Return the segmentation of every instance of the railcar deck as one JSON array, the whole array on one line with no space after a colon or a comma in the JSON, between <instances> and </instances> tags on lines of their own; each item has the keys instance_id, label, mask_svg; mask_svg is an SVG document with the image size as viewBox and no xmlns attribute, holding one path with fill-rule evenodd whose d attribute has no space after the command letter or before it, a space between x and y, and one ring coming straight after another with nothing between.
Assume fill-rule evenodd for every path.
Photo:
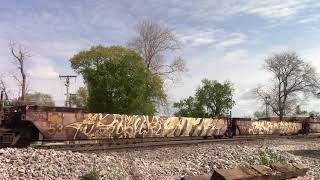
<instances>
[{"instance_id":1,"label":"railcar deck","mask_svg":"<svg viewBox=\"0 0 320 180\"><path fill-rule=\"evenodd\" d=\"M31 147L39 149L50 149L59 150L63 151L68 150L76 152L92 152L99 151L118 150L139 148L158 147L164 146L187 145L205 143L225 143L239 141L245 142L246 141L255 141L265 139L278 139L285 138L289 139L310 138L320 138L320 133L314 133L307 135L259 135L239 136L231 138L217 138L209 137L211 138L191 137L169 138L155 138L137 139L133 139L105 140L94 140L72 141L39 141L32 143Z\"/></svg>"}]
</instances>

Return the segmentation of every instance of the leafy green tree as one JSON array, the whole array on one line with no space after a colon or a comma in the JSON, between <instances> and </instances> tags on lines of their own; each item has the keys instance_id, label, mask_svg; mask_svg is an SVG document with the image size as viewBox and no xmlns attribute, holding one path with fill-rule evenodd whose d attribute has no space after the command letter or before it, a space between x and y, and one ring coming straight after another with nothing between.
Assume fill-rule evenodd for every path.
<instances>
[{"instance_id":1,"label":"leafy green tree","mask_svg":"<svg viewBox=\"0 0 320 180\"><path fill-rule=\"evenodd\" d=\"M180 101L173 104L173 107L178 109L178 111L173 115L177 116L182 117L180 116L187 117L202 117L206 115L204 109L200 103L198 102L197 101L194 97L190 96L188 98L181 100Z\"/></svg>"},{"instance_id":2,"label":"leafy green tree","mask_svg":"<svg viewBox=\"0 0 320 180\"><path fill-rule=\"evenodd\" d=\"M69 99L71 106L74 106L80 108L87 108L88 95L88 91L86 87L80 87L77 91L77 93L72 95Z\"/></svg>"},{"instance_id":3,"label":"leafy green tree","mask_svg":"<svg viewBox=\"0 0 320 180\"><path fill-rule=\"evenodd\" d=\"M299 104L298 106L297 104L296 109L296 110L295 114L298 115L308 115L309 114L308 111L304 110L301 109Z\"/></svg>"},{"instance_id":4,"label":"leafy green tree","mask_svg":"<svg viewBox=\"0 0 320 180\"><path fill-rule=\"evenodd\" d=\"M320 120L320 113L316 111L311 111L309 114L310 117L315 120Z\"/></svg>"},{"instance_id":5,"label":"leafy green tree","mask_svg":"<svg viewBox=\"0 0 320 180\"><path fill-rule=\"evenodd\" d=\"M227 114L229 109L231 109L235 103L232 97L233 91L234 91L230 82L226 82L222 84L216 81L206 79L202 79L202 84L196 91L195 97L190 97L179 102L174 103L173 107L177 108L179 110L174 114L177 116L203 117L218 116Z\"/></svg>"},{"instance_id":6,"label":"leafy green tree","mask_svg":"<svg viewBox=\"0 0 320 180\"><path fill-rule=\"evenodd\" d=\"M82 74L88 89L88 107L91 112L102 112L128 114L144 114L151 115L156 112L156 104L162 101L165 101L166 97L163 87L163 83L159 76L154 75L148 70L140 56L132 50L118 46L105 47L101 46L94 46L90 50L80 52L72 57L70 60L72 68Z\"/></svg>"},{"instance_id":7,"label":"leafy green tree","mask_svg":"<svg viewBox=\"0 0 320 180\"><path fill-rule=\"evenodd\" d=\"M208 113L213 116L215 116L224 115L228 113L228 109L229 111L235 103L233 99L233 92L234 90L231 83L229 82L228 81L222 84L216 81L206 79L202 79L202 86L199 87L196 92L196 98L199 102L199 103L203 105Z\"/></svg>"},{"instance_id":8,"label":"leafy green tree","mask_svg":"<svg viewBox=\"0 0 320 180\"><path fill-rule=\"evenodd\" d=\"M262 118L267 116L265 111L255 111L254 113L254 117L258 118Z\"/></svg>"},{"instance_id":9,"label":"leafy green tree","mask_svg":"<svg viewBox=\"0 0 320 180\"><path fill-rule=\"evenodd\" d=\"M25 98L24 96L25 102L39 105L48 106L55 106L54 100L53 99L51 95L39 92L35 92L33 93L29 93L25 94Z\"/></svg>"}]
</instances>

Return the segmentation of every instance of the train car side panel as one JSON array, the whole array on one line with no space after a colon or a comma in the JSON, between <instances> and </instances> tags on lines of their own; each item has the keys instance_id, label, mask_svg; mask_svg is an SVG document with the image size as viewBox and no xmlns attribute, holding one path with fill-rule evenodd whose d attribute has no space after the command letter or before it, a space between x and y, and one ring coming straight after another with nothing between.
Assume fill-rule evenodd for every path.
<instances>
[{"instance_id":1,"label":"train car side panel","mask_svg":"<svg viewBox=\"0 0 320 180\"><path fill-rule=\"evenodd\" d=\"M240 130L240 134L243 135L257 135L276 134L297 134L301 128L301 123L292 122L278 121L268 121L262 120L257 121L253 120L254 121L238 121L238 126Z\"/></svg>"},{"instance_id":2,"label":"train car side panel","mask_svg":"<svg viewBox=\"0 0 320 180\"><path fill-rule=\"evenodd\" d=\"M88 114L86 119L65 126L65 129L72 129L76 131L72 139L105 139L112 138L116 139L121 138L136 138L159 137L172 137L195 136L211 136L223 134L227 128L227 124L224 120L220 119L193 118L165 117L153 116L131 115L107 114Z\"/></svg>"},{"instance_id":3,"label":"train car side panel","mask_svg":"<svg viewBox=\"0 0 320 180\"><path fill-rule=\"evenodd\" d=\"M31 111L32 110L26 112L26 120L32 122L37 127L44 138L48 140L95 139L107 139L130 138L162 137L202 136L208 136L223 135L227 128L227 122L222 119L171 117L148 116L138 115L128 115L110 114L71 112L49 112Z\"/></svg>"},{"instance_id":4,"label":"train car side panel","mask_svg":"<svg viewBox=\"0 0 320 180\"><path fill-rule=\"evenodd\" d=\"M313 133L320 133L320 122L310 122L310 132Z\"/></svg>"}]
</instances>

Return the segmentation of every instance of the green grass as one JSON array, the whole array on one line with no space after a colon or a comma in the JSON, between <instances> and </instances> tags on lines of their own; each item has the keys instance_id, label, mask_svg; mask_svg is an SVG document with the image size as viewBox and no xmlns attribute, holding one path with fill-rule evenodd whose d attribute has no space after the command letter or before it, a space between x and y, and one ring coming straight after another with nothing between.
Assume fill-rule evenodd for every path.
<instances>
[{"instance_id":1,"label":"green grass","mask_svg":"<svg viewBox=\"0 0 320 180\"><path fill-rule=\"evenodd\" d=\"M100 180L100 176L98 171L94 170L91 171L83 176L82 179L85 180Z\"/></svg>"},{"instance_id":2,"label":"green grass","mask_svg":"<svg viewBox=\"0 0 320 180\"><path fill-rule=\"evenodd\" d=\"M260 163L264 165L268 166L273 163L284 163L287 161L284 158L277 154L271 151L270 149L266 147L262 147L259 151Z\"/></svg>"}]
</instances>

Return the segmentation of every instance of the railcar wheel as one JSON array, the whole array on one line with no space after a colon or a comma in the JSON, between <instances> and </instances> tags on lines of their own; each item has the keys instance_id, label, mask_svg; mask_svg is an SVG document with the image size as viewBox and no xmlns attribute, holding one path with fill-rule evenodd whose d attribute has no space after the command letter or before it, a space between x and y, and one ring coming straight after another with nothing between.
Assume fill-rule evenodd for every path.
<instances>
[{"instance_id":1,"label":"railcar wheel","mask_svg":"<svg viewBox=\"0 0 320 180\"><path fill-rule=\"evenodd\" d=\"M22 148L23 147L27 147L33 142L31 141L38 140L39 138L39 132L35 127L34 125L29 123L24 123L26 124L20 124L20 126L15 129L15 134L16 134L13 146L16 147Z\"/></svg>"},{"instance_id":2,"label":"railcar wheel","mask_svg":"<svg viewBox=\"0 0 320 180\"><path fill-rule=\"evenodd\" d=\"M232 131L229 129L226 131L226 136L229 138L233 138L233 134L234 135Z\"/></svg>"},{"instance_id":3,"label":"railcar wheel","mask_svg":"<svg viewBox=\"0 0 320 180\"><path fill-rule=\"evenodd\" d=\"M31 144L32 140L32 131L29 130L31 129L25 129L19 133L19 134L15 137L19 139L16 140L16 144L14 146L19 148L26 147L27 147Z\"/></svg>"}]
</instances>

